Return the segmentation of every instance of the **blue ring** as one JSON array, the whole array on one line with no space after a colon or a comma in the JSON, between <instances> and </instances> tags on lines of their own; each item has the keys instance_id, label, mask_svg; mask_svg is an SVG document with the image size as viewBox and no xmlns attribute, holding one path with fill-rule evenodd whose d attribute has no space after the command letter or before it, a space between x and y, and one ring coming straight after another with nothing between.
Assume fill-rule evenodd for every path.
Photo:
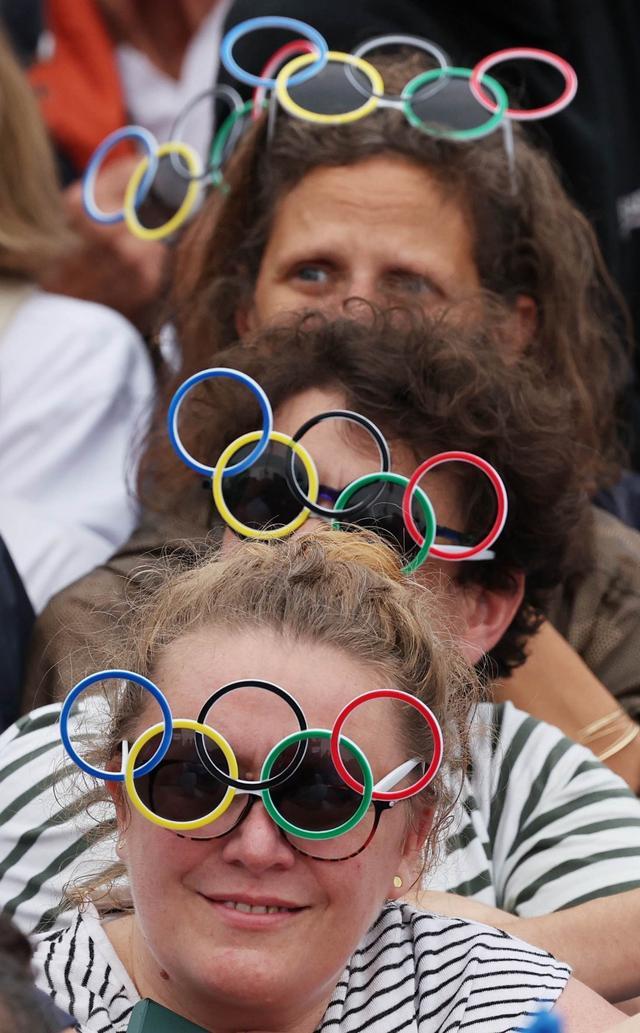
<instances>
[{"instance_id":1,"label":"blue ring","mask_svg":"<svg viewBox=\"0 0 640 1033\"><path fill-rule=\"evenodd\" d=\"M265 28L282 28L302 33L319 51L318 59L307 68L292 76L288 83L290 87L307 81L322 70L327 65L329 49L328 43L318 31L306 23L297 19L277 16L261 16L242 21L226 33L220 48L220 59L227 71L242 82L255 87L275 88L276 79L257 76L242 69L235 60L232 53L233 46L241 37L254 30Z\"/></svg>"},{"instance_id":2,"label":"blue ring","mask_svg":"<svg viewBox=\"0 0 640 1033\"><path fill-rule=\"evenodd\" d=\"M85 211L94 220L101 224L112 225L124 220L124 211L109 213L101 212L95 200L95 182L101 165L109 150L122 140L133 138L141 143L146 151L149 164L138 189L135 202L136 207L145 200L152 184L158 168L158 160L156 152L158 145L156 138L142 126L131 125L119 129L108 135L96 149L90 159L82 179L82 194Z\"/></svg>"},{"instance_id":3,"label":"blue ring","mask_svg":"<svg viewBox=\"0 0 640 1033\"><path fill-rule=\"evenodd\" d=\"M140 777L147 774L161 762L168 750L171 743L173 732L173 722L171 710L168 701L160 689L146 677L127 670L116 669L97 672L78 682L66 697L60 715L60 734L66 752L81 770L96 778L114 782L124 782L125 776L122 772L103 771L90 765L77 753L70 740L68 729L68 722L72 706L79 695L87 688L101 680L116 679L131 681L148 690L158 702L162 711L165 727L163 737L153 756L140 768L134 770L134 777Z\"/></svg>"},{"instance_id":4,"label":"blue ring","mask_svg":"<svg viewBox=\"0 0 640 1033\"><path fill-rule=\"evenodd\" d=\"M191 376L177 389L170 403L167 418L168 434L172 447L181 460L194 471L206 477L213 477L216 468L198 462L186 450L179 436L178 427L178 418L180 406L187 392L197 384L205 380L221 377L226 377L241 383L250 389L259 402L263 419L262 435L248 456L239 462L226 468L223 473L223 478L244 472L260 457L267 447L273 428L273 415L269 400L265 392L255 380L243 372L234 369L222 367L216 367L201 371Z\"/></svg>"}]
</instances>

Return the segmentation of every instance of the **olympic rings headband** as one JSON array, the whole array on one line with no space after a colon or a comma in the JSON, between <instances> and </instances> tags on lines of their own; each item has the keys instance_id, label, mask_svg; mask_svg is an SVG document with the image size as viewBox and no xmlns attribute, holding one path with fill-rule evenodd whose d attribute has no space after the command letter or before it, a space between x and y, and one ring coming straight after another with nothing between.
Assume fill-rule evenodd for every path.
<instances>
[{"instance_id":1,"label":"olympic rings headband","mask_svg":"<svg viewBox=\"0 0 640 1033\"><path fill-rule=\"evenodd\" d=\"M413 35L384 35L370 39L350 53L331 51L325 38L310 25L297 19L275 16L262 16L246 20L233 27L222 40L220 56L223 66L240 81L254 87L254 99L245 103L234 88L221 84L192 98L173 123L170 142L160 144L148 130L132 124L110 134L93 153L83 178L83 202L88 216L101 223L112 224L124 220L131 233L143 240L161 240L178 230L193 210L201 187L208 184L226 189L222 169L243 130L244 118L256 119L267 106L271 129L277 104L293 117L323 125L345 124L359 120L380 108L394 107L402 111L411 125L430 135L458 141L470 141L487 135L502 125L506 131L506 149L511 161L513 144L509 128L511 122L545 119L560 112L574 99L578 84L577 75L569 62L550 51L532 47L514 47L494 51L471 68L452 67L445 52L431 41ZM529 110L511 108L504 87L488 73L501 63L514 59L535 60L554 67L564 78L564 89L554 102ZM454 129L424 120L417 113L414 105L438 92L451 79L469 80L470 94L489 115L483 124L466 129ZM362 103L347 112L324 113L305 108L291 96L291 88L310 81L331 64L344 65L346 80L364 98ZM100 166L111 149L126 139L141 144L144 154L127 184L122 211L102 212L95 199L95 184ZM437 61L437 67L415 76L398 95L386 94L381 73L364 57L374 49L397 44L407 45L425 51ZM175 171L188 182L184 198L176 213L162 226L150 228L141 225L136 211L148 196L161 159L168 156ZM207 98L224 101L232 110L215 135L206 165L192 147L176 138L193 107ZM286 29L303 36L277 49L258 76L246 71L236 61L233 51L239 39L258 29ZM368 89L360 82L355 72L368 81Z\"/></svg>"},{"instance_id":2,"label":"olympic rings headband","mask_svg":"<svg viewBox=\"0 0 640 1033\"><path fill-rule=\"evenodd\" d=\"M166 696L150 679L122 668L97 672L78 682L65 699L60 716L60 733L65 750L80 769L97 779L123 782L134 807L156 825L178 832L193 831L213 822L228 809L236 795L259 795L273 821L285 831L309 840L331 839L348 832L358 824L374 800L395 802L409 799L424 790L435 778L443 760L443 739L440 724L428 706L412 694L393 688L374 690L360 694L343 707L331 729L309 729L302 709L295 697L278 685L269 681L245 679L228 683L212 693L203 706L197 720L173 718ZM92 766L79 755L72 743L68 725L72 706L84 690L100 682L113 679L131 681L150 692L162 708L163 722L153 725L140 734L131 747L123 743L121 772L109 771ZM417 710L427 724L433 740L433 757L420 777L408 787L397 789L392 788L422 762L418 757L405 762L374 785L371 766L364 752L341 732L346 720L361 705L379 698L397 699ZM274 694L288 704L299 724L299 730L286 736L272 748L263 763L259 781L238 779L238 763L232 748L223 735L205 722L210 710L219 699L243 687L258 688ZM313 738L329 740L332 761L340 778L362 798L357 810L347 821L329 830L307 830L291 823L278 811L270 791L285 784L294 775L303 759L308 741ZM135 784L136 779L152 772L163 760L170 746L174 730L194 731L198 755L203 765L211 775L227 786L223 799L212 811L202 817L183 821L166 818L150 809L140 797ZM360 784L346 768L340 752L344 746L357 759L364 778ZM161 731L162 739L153 756L140 767L134 766L141 749ZM292 745L296 745L295 755L284 770L275 775L271 774L279 756ZM216 743L227 764L227 772L214 763L207 749L207 740Z\"/></svg>"},{"instance_id":3,"label":"olympic rings headband","mask_svg":"<svg viewBox=\"0 0 640 1033\"><path fill-rule=\"evenodd\" d=\"M167 424L169 439L176 454L190 469L211 479L214 502L221 517L234 532L248 538L264 540L284 538L301 527L311 514L334 521L332 526L339 528L346 518L354 517L374 502L381 492L348 506L355 494L363 487L387 483L403 486L402 514L409 535L419 547L418 553L403 569L405 573L414 573L430 556L449 561L494 558L491 548L503 530L508 515L508 499L504 482L491 464L475 454L462 451L450 451L437 454L424 461L409 479L391 472L391 453L384 435L372 421L360 414L345 410L331 410L308 419L292 437L273 430L273 413L266 393L254 379L240 371L223 367L214 367L192 375L176 391L169 406ZM181 440L178 424L180 408L188 392L199 383L217 378L229 378L249 388L259 403L263 419L262 430L241 435L224 449L214 467L199 462L187 450ZM497 499L496 516L490 529L480 542L468 547L457 545L434 545L438 525L430 498L419 486L420 480L431 470L448 462L461 462L476 467L489 479ZM246 471L261 457L271 441L286 446L292 451L286 483L302 507L298 515L282 527L256 529L238 520L230 510L224 497L223 480ZM321 422L336 418L359 424L372 436L378 448L381 461L381 471L359 477L343 489L332 509L318 505L319 479L313 459L300 441L306 432ZM301 461L308 479L308 495L302 491L295 475L295 457ZM413 499L418 503L425 521L425 534L421 534L412 514ZM255 445L244 459L230 466L229 462L237 452L248 444Z\"/></svg>"}]
</instances>

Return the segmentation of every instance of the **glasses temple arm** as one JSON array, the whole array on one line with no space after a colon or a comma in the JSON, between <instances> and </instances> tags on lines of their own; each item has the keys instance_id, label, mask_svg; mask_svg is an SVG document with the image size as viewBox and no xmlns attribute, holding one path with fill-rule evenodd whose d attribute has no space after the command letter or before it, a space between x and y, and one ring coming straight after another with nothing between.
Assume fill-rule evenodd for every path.
<instances>
[{"instance_id":1,"label":"glasses temple arm","mask_svg":"<svg viewBox=\"0 0 640 1033\"><path fill-rule=\"evenodd\" d=\"M414 770L418 766L424 766L424 761L420 758L415 757L410 760L397 767L379 781L374 787L375 792L386 792L391 790Z\"/></svg>"}]
</instances>

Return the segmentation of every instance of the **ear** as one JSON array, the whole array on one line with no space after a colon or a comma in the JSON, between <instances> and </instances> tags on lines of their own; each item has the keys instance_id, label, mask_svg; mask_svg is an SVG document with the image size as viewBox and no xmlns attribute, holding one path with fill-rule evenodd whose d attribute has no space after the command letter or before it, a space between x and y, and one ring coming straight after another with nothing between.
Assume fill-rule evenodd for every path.
<instances>
[{"instance_id":1,"label":"ear","mask_svg":"<svg viewBox=\"0 0 640 1033\"><path fill-rule=\"evenodd\" d=\"M124 785L119 782L107 781L106 785L113 802L116 812L117 827L116 850L117 855L121 861L125 861L127 852L126 847L126 832L129 822L129 810L126 803Z\"/></svg>"},{"instance_id":2,"label":"ear","mask_svg":"<svg viewBox=\"0 0 640 1033\"><path fill-rule=\"evenodd\" d=\"M243 292L243 295L239 301L234 314L234 324L239 339L242 339L246 334L259 329L260 323L256 309L252 287L250 295Z\"/></svg>"},{"instance_id":3,"label":"ear","mask_svg":"<svg viewBox=\"0 0 640 1033\"><path fill-rule=\"evenodd\" d=\"M395 874L399 875L402 881L402 885L397 887L392 883L387 892L387 900L403 899L420 877L422 868L422 861L424 845L429 835L433 822L433 808L429 807L413 813L406 831L401 857Z\"/></svg>"},{"instance_id":4,"label":"ear","mask_svg":"<svg viewBox=\"0 0 640 1033\"><path fill-rule=\"evenodd\" d=\"M512 309L512 314L508 321L508 335L511 354L514 359L526 352L536 332L538 313L536 302L529 295L519 294Z\"/></svg>"},{"instance_id":5,"label":"ear","mask_svg":"<svg viewBox=\"0 0 640 1033\"><path fill-rule=\"evenodd\" d=\"M512 585L504 590L489 589L479 584L464 584L458 586L459 597L464 623L461 629L460 644L465 659L472 665L476 663L499 642L509 626L522 602L524 591L525 577L522 572L514 572Z\"/></svg>"}]
</instances>

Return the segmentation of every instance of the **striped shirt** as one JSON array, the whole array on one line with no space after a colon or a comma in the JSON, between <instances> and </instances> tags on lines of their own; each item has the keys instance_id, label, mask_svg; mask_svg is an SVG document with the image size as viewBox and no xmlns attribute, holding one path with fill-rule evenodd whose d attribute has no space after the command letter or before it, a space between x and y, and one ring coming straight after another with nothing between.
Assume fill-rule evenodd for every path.
<instances>
[{"instance_id":1,"label":"striped shirt","mask_svg":"<svg viewBox=\"0 0 640 1033\"><path fill-rule=\"evenodd\" d=\"M515 709L511 704L480 706L475 719L471 762L439 863L429 869L425 884L428 889L453 891L521 916L534 916L559 910L588 900L640 887L640 802L611 770L599 763L589 751L565 738L559 731ZM25 932L58 930L69 924L69 913L57 913L65 884L115 861L113 837L91 842L94 818L106 813L97 805L87 814L84 801L76 799L78 772L61 747L58 728L59 704L52 704L23 718L0 738L0 905Z\"/></svg>"},{"instance_id":2,"label":"striped shirt","mask_svg":"<svg viewBox=\"0 0 640 1033\"><path fill-rule=\"evenodd\" d=\"M414 910L407 905L387 904L350 960L334 992L318 1029L319 1033L434 1033L465 1029L471 1033L504 1033L524 1027L535 1012L553 1007L569 979L570 970L547 953L484 925L457 919L446 919ZM133 1006L140 998L129 976L115 952L93 908L75 914L70 926L40 941L33 958L37 984L74 1017L83 1033L125 1033Z\"/></svg>"}]
</instances>

